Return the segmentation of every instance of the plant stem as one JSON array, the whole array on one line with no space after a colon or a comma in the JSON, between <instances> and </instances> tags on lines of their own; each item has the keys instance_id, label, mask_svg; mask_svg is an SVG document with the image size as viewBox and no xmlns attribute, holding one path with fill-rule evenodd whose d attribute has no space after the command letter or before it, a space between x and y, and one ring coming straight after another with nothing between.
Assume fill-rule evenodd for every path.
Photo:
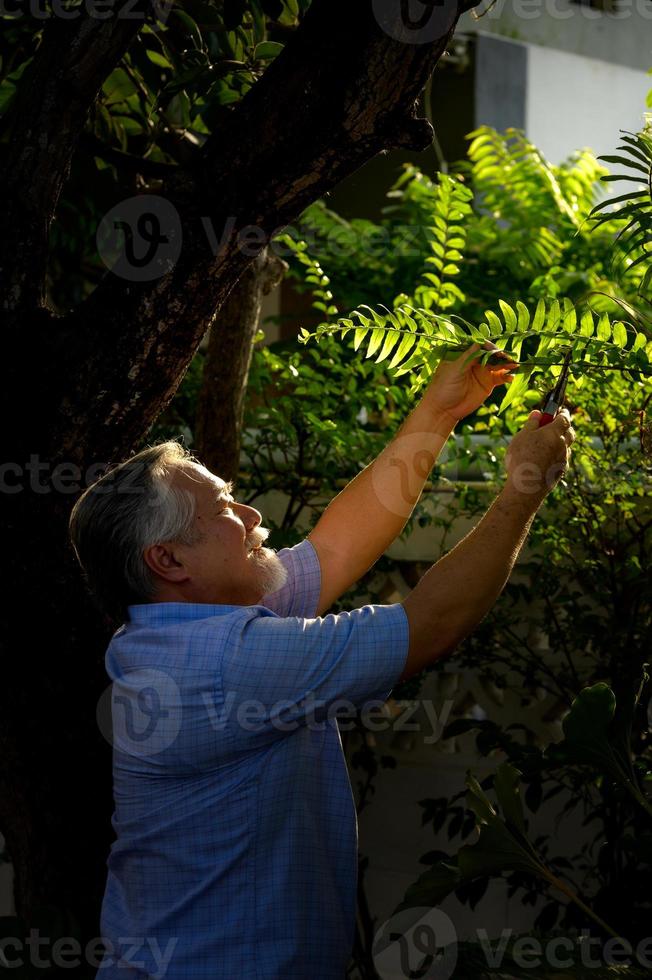
<instances>
[{"instance_id":1,"label":"plant stem","mask_svg":"<svg viewBox=\"0 0 652 980\"><path fill-rule=\"evenodd\" d=\"M618 939L622 938L617 933L594 912L562 881L546 869L545 873L545 877L551 884L565 895L570 900L576 904L579 908L602 928L606 932L614 938Z\"/></svg>"}]
</instances>

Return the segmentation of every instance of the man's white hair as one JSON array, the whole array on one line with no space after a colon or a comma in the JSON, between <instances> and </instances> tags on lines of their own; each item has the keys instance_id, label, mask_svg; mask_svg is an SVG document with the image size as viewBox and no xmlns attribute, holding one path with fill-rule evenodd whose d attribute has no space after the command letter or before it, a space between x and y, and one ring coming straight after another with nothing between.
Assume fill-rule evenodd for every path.
<instances>
[{"instance_id":1,"label":"man's white hair","mask_svg":"<svg viewBox=\"0 0 652 980\"><path fill-rule=\"evenodd\" d=\"M69 527L72 544L89 586L104 611L113 619L126 620L128 604L151 601L156 592L156 580L142 555L147 547L167 541L173 541L191 545L200 540L201 534L194 526L196 501L192 493L173 485L173 477L178 468L199 470L201 465L180 443L169 441L147 448L109 471L83 493L72 510Z\"/></svg>"}]
</instances>

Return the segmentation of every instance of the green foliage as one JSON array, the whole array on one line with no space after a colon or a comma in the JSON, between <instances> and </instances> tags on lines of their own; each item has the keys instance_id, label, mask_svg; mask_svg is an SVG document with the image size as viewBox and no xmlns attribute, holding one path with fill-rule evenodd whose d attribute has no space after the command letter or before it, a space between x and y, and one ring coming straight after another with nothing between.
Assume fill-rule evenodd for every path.
<instances>
[{"instance_id":1,"label":"green foliage","mask_svg":"<svg viewBox=\"0 0 652 980\"><path fill-rule=\"evenodd\" d=\"M313 335L303 328L299 338L305 343L313 336L336 333L343 337L354 329L354 349L358 350L366 339L366 358L376 355L376 364L394 354L388 367L398 376L418 370L412 393L427 382L441 359L459 356L472 343L495 342L518 359L525 344L532 354L519 364L520 377L511 386L501 405L501 411L525 392L529 380L536 370L555 376L560 368L561 352L571 348L574 354L571 371L578 382L587 373L620 370L630 381L651 376L652 342L632 324L595 313L589 308L578 311L567 297L561 302L540 300L533 312L518 300L515 309L508 302L500 301L500 312L489 310L477 327L458 317L454 319L436 314L428 309L403 304L392 310L379 311L363 305L344 318L338 318L337 325L322 324ZM492 353L480 350L469 356L486 362Z\"/></svg>"},{"instance_id":2,"label":"green foliage","mask_svg":"<svg viewBox=\"0 0 652 980\"><path fill-rule=\"evenodd\" d=\"M426 872L407 891L404 900L395 912L412 907L438 906L444 898L464 885L483 877L501 875L508 870L536 876L560 891L612 935L617 935L610 927L591 912L584 904L545 864L527 838L527 831L519 787L520 772L507 762L497 769L493 782L495 793L502 812L501 817L475 778L469 773L467 777L467 808L473 813L479 834L476 843L460 848L454 865L443 860Z\"/></svg>"},{"instance_id":3,"label":"green foliage","mask_svg":"<svg viewBox=\"0 0 652 980\"><path fill-rule=\"evenodd\" d=\"M652 763L647 706L652 693L647 668L652 630L652 541L651 472L638 440L639 411L648 390L644 382L633 384L616 372L605 387L598 375L587 375L583 386L570 392L577 436L570 467L559 492L550 496L531 529L527 551L497 604L456 655L460 667L480 672L486 682L518 695L523 707L522 719L505 729L489 715L484 721L462 717L451 722L444 736L474 740L477 752L498 764L506 760L522 773L523 797L533 816L544 808L547 829L558 802L556 832L563 835L563 820L576 813L591 831L588 841L572 859L546 858L545 863L557 878L562 870L574 895L622 935L636 941L645 936L651 908L647 884L652 868L650 777ZM500 482L508 434L519 430L529 407L512 404L499 419L494 406L483 406L474 425L463 429L460 452L467 432L488 435L488 445L472 447L473 462L496 483ZM591 916L569 898L567 906L551 899L543 877L504 868L511 894L520 894L527 903L549 898L538 918L540 928L550 930L560 917L563 929L586 928ZM559 740L543 749L537 729L528 721L528 708L545 695L560 720ZM475 523L487 506L487 495L471 487L457 484L448 506L449 514ZM450 801L425 800L424 815L438 833L447 825L462 847L470 829L451 812ZM542 859L553 838L548 830L535 846ZM458 887L456 893L462 901L473 901L473 893ZM437 859L455 865L455 855Z\"/></svg>"},{"instance_id":4,"label":"green foliage","mask_svg":"<svg viewBox=\"0 0 652 980\"><path fill-rule=\"evenodd\" d=\"M602 181L632 182L639 188L605 201L596 206L591 213L597 227L614 219L613 209L617 206L615 215L626 224L617 235L622 253L622 258L630 272L641 266L645 266L641 290L645 291L652 280L652 267L649 263L652 256L652 137L648 131L637 133L623 133L622 145L618 147L617 155L600 157L606 162L634 172L603 176Z\"/></svg>"},{"instance_id":5,"label":"green foliage","mask_svg":"<svg viewBox=\"0 0 652 980\"><path fill-rule=\"evenodd\" d=\"M597 195L598 181L608 175L589 152L578 153L560 167L552 167L523 135L513 130L501 135L486 126L470 135L469 164L460 167L466 176L441 174L433 181L408 165L387 196L397 203L385 209L394 221L377 227L388 247L385 260L389 266L398 228L406 228L398 219L409 219L409 227L418 228L419 260L412 263L410 292L403 288L390 305L359 303L345 316L329 317L314 330L300 329L301 342L331 334L344 338L352 330L353 347L379 363L386 360L395 377L410 373L412 395L426 384L442 357L456 356L472 342L492 341L522 360L518 378L510 387L500 409L521 398L539 373L555 376L568 346L573 350L572 373L579 387L585 374L621 371L630 381L651 375L652 340L644 328L635 262L626 263L621 280L612 279L612 254L619 255L622 268L628 242L622 218L606 211L593 238L588 220ZM337 223L332 211L310 208L305 223L333 278L338 296L337 265L343 260L334 253L333 238L350 243L363 229ZM502 281L523 277L527 285L526 301L498 295L489 262L501 266ZM572 266L582 255L590 268L573 277ZM631 297L626 307L620 303L618 293ZM363 251L362 264L367 272L371 263ZM485 283L477 273L478 265L486 271ZM468 321L469 310L477 311L475 321ZM482 305L484 299L495 300L489 309ZM485 360L491 355L479 351L475 356ZM562 285L569 287L570 295L562 295ZM392 282L389 269L384 281Z\"/></svg>"}]
</instances>

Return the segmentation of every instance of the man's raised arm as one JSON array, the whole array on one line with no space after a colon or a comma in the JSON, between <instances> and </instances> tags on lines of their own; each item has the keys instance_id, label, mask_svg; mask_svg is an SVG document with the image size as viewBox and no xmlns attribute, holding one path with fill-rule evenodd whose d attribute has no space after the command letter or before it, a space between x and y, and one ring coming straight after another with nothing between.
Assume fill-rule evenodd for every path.
<instances>
[{"instance_id":1,"label":"man's raised arm","mask_svg":"<svg viewBox=\"0 0 652 980\"><path fill-rule=\"evenodd\" d=\"M533 412L524 429L514 437L508 451L508 476L505 486L477 526L443 558L431 567L403 602L410 629L410 642L407 662L401 680L416 674L440 657L452 652L486 615L505 586L536 513L548 492L555 486L567 465L574 436L569 413L564 409L551 424L538 429L539 412Z\"/></svg>"},{"instance_id":2,"label":"man's raised arm","mask_svg":"<svg viewBox=\"0 0 652 980\"><path fill-rule=\"evenodd\" d=\"M422 398L385 449L333 499L308 537L318 554L321 569L322 587L318 610L319 616L370 568L403 530L421 494L427 478L457 422L477 409L497 385L511 382L516 365L505 352L496 351L496 363L483 365L468 355L479 352L480 346L475 344L453 361L442 361ZM487 341L486 347L496 347Z\"/></svg>"}]
</instances>

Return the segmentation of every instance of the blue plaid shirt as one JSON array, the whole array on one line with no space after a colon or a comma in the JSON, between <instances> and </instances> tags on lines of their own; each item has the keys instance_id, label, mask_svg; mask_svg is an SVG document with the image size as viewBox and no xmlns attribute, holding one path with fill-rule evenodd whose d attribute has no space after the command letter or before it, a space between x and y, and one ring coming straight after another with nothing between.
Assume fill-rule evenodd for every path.
<instances>
[{"instance_id":1,"label":"blue plaid shirt","mask_svg":"<svg viewBox=\"0 0 652 980\"><path fill-rule=\"evenodd\" d=\"M342 980L353 945L357 870L357 819L335 711L348 716L371 699L386 700L405 667L409 642L408 621L402 605L367 605L352 611L315 618L320 592L320 565L313 545L307 540L277 553L289 572L286 585L257 606L157 603L131 606L127 623L114 634L105 657L112 688L115 841L110 852L101 926L107 954L96 976L105 980L164 978L168 980Z\"/></svg>"}]
</instances>

